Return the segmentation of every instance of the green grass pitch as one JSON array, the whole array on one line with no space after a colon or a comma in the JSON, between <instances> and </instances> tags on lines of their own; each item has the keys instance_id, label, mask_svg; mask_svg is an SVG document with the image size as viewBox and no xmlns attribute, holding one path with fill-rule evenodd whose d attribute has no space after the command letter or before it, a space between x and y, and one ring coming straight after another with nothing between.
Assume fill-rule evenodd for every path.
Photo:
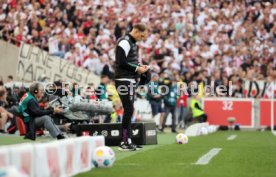
<instances>
[{"instance_id":1,"label":"green grass pitch","mask_svg":"<svg viewBox=\"0 0 276 177\"><path fill-rule=\"evenodd\" d=\"M166 133L162 134L158 134L158 145L152 145L144 146L144 149L140 151L130 152L118 152L117 147L113 147L116 154L116 161L112 168L97 168L85 173L80 174L75 177L179 177L183 176L188 177L276 177L276 136L274 136L269 132L248 132L243 131L239 132L231 131L226 131L224 132L218 132L205 136L189 138L189 143L185 145L179 145L175 143L175 138L176 134ZM195 162L202 156L211 150L213 148L221 148L222 150L206 165L195 165ZM21 139L23 137L3 136L0 139L0 145L27 142ZM229 141L226 139L231 135L237 135L236 139Z\"/></svg>"},{"instance_id":2,"label":"green grass pitch","mask_svg":"<svg viewBox=\"0 0 276 177\"><path fill-rule=\"evenodd\" d=\"M158 134L158 140L159 144L154 146L145 146L145 149L135 152L118 152L117 148L113 148L116 154L116 161L113 167L108 169L98 168L86 173L77 175L77 177L183 177L276 177L276 136L274 136L269 132L235 132L228 131L226 132L219 132L205 136L190 138L188 144L184 145L179 145L175 143L175 134ZM195 165L195 162L212 148L222 148L219 154L212 159L207 165ZM227 141L228 137L233 134L237 135L237 138L231 141Z\"/></svg>"}]
</instances>

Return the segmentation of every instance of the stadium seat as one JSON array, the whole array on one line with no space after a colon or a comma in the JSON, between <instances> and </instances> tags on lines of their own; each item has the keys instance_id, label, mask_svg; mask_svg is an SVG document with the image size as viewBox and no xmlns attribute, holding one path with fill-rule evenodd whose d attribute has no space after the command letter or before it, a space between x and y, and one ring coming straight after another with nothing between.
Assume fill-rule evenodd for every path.
<instances>
[{"instance_id":1,"label":"stadium seat","mask_svg":"<svg viewBox=\"0 0 276 177\"><path fill-rule=\"evenodd\" d=\"M17 116L16 118L16 122L19 132L20 136L24 136L26 134L26 130L25 125L22 119L22 118ZM40 129L36 131L36 133L39 137L40 136L44 135L44 131L41 129Z\"/></svg>"},{"instance_id":2,"label":"stadium seat","mask_svg":"<svg viewBox=\"0 0 276 177\"><path fill-rule=\"evenodd\" d=\"M16 122L19 132L20 136L24 136L26 134L26 130L25 125L22 119L22 118L17 116L16 118Z\"/></svg>"},{"instance_id":3,"label":"stadium seat","mask_svg":"<svg viewBox=\"0 0 276 177\"><path fill-rule=\"evenodd\" d=\"M14 134L15 133L17 129L16 125L11 125L7 128L7 132L10 134Z\"/></svg>"}]
</instances>

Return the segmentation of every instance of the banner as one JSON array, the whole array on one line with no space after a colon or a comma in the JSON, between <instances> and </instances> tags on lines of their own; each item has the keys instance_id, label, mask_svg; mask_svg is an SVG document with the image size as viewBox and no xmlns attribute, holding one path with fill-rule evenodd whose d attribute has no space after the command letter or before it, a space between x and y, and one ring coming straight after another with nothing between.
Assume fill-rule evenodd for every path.
<instances>
[{"instance_id":1,"label":"banner","mask_svg":"<svg viewBox=\"0 0 276 177\"><path fill-rule=\"evenodd\" d=\"M91 170L92 166L92 154L95 149L100 146L104 146L104 136L94 137L86 136L88 137L73 138L57 141L52 142L35 144L35 153L34 160L36 161L34 170L35 172L35 176L44 177L63 177L72 176L77 174L81 172L85 172Z\"/></svg>"},{"instance_id":2,"label":"banner","mask_svg":"<svg viewBox=\"0 0 276 177\"><path fill-rule=\"evenodd\" d=\"M17 68L17 76L21 81L26 82L30 82L38 80L38 78L44 75L48 77L50 82L58 80L62 80L68 82L75 82L81 85L81 86L85 86L89 83L93 83L96 85L98 85L101 79L89 71L83 68L75 66L74 64L57 57L49 55L46 51L42 50L37 47L22 43L20 47Z\"/></svg>"},{"instance_id":3,"label":"banner","mask_svg":"<svg viewBox=\"0 0 276 177\"><path fill-rule=\"evenodd\" d=\"M9 146L10 164L10 165L14 166L21 171L22 171L28 175L28 176L33 177L35 176L33 172L34 172L34 165L35 167L34 158L34 149L32 144L29 144L25 143L27 144L22 144ZM42 163L39 161L37 161L36 165L37 164Z\"/></svg>"},{"instance_id":4,"label":"banner","mask_svg":"<svg viewBox=\"0 0 276 177\"><path fill-rule=\"evenodd\" d=\"M121 141L122 130L121 123L107 123L103 124L94 124L78 125L77 124L75 128L77 136L81 136L85 137L89 135L94 137L100 135L104 136L105 140L105 142L104 141L100 141L101 139L95 140L97 141L93 140L97 143L92 147L98 147L105 143L108 146L116 146L120 145ZM151 144L157 144L156 128L156 124L153 122L142 122L138 123L133 123L131 124L132 132L132 141L136 144L142 145Z\"/></svg>"},{"instance_id":5,"label":"banner","mask_svg":"<svg viewBox=\"0 0 276 177\"><path fill-rule=\"evenodd\" d=\"M10 165L9 158L9 149L7 147L3 146L4 147L0 147L0 168L2 167L6 167Z\"/></svg>"},{"instance_id":6,"label":"banner","mask_svg":"<svg viewBox=\"0 0 276 177\"><path fill-rule=\"evenodd\" d=\"M243 84L243 88L244 88L243 94L245 98L270 98L274 95L275 97L276 90L275 83L268 83L268 82L264 80L254 81L245 80Z\"/></svg>"},{"instance_id":7,"label":"banner","mask_svg":"<svg viewBox=\"0 0 276 177\"><path fill-rule=\"evenodd\" d=\"M75 146L76 150L75 153L75 162L74 160L75 165L74 166L76 171L80 172L84 172L89 171L92 167L91 158L92 160L92 155L93 151L91 150L96 150L91 148L91 141L92 141L91 137L87 136L86 137L82 137L78 138L75 139Z\"/></svg>"},{"instance_id":8,"label":"banner","mask_svg":"<svg viewBox=\"0 0 276 177\"><path fill-rule=\"evenodd\" d=\"M90 137L92 151L93 151L97 148L100 147L105 146L105 140L104 136L93 136L95 137Z\"/></svg>"},{"instance_id":9,"label":"banner","mask_svg":"<svg viewBox=\"0 0 276 177\"><path fill-rule=\"evenodd\" d=\"M260 104L259 115L260 122L260 126L271 126L271 102L272 104L271 100L265 99L261 99L259 103ZM274 101L274 126L276 123L276 101Z\"/></svg>"},{"instance_id":10,"label":"banner","mask_svg":"<svg viewBox=\"0 0 276 177\"><path fill-rule=\"evenodd\" d=\"M61 168L61 154L59 149L60 145L58 141L55 142L43 143L39 144L35 144L35 163L36 161L35 168L35 176L46 177L61 177L62 175L62 170L65 170Z\"/></svg>"},{"instance_id":11,"label":"banner","mask_svg":"<svg viewBox=\"0 0 276 177\"><path fill-rule=\"evenodd\" d=\"M208 117L208 122L212 125L222 125L227 126L229 125L228 120L230 118L234 118L236 119L235 124L239 124L241 127L246 128L253 128L254 126L254 118L253 99L245 99L223 98L216 98L218 99L210 98L205 98L203 99L204 111Z\"/></svg>"},{"instance_id":12,"label":"banner","mask_svg":"<svg viewBox=\"0 0 276 177\"><path fill-rule=\"evenodd\" d=\"M76 151L75 144L75 142L71 140L73 139L67 139L59 141L60 143L60 162L62 171L61 172L61 176L72 176L78 173L75 169L74 167L75 155Z\"/></svg>"},{"instance_id":13,"label":"banner","mask_svg":"<svg viewBox=\"0 0 276 177\"><path fill-rule=\"evenodd\" d=\"M97 147L105 146L105 140L103 136L97 136L95 137L88 136L84 137L73 138L57 141L46 142L40 143L29 143L14 145L4 146L0 147L0 168L2 167L13 166L24 173L31 177L66 177L75 175L81 172L85 172L90 170L95 166L91 163L93 153Z\"/></svg>"}]
</instances>

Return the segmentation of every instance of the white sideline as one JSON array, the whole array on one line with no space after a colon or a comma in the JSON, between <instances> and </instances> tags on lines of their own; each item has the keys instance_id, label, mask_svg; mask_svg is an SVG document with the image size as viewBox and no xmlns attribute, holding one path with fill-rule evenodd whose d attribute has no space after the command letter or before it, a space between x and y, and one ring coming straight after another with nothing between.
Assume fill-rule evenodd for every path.
<instances>
[{"instance_id":1,"label":"white sideline","mask_svg":"<svg viewBox=\"0 0 276 177\"><path fill-rule=\"evenodd\" d=\"M207 153L200 157L195 164L196 165L207 165L211 159L219 153L222 149L223 148L214 148L212 149Z\"/></svg>"},{"instance_id":2,"label":"white sideline","mask_svg":"<svg viewBox=\"0 0 276 177\"><path fill-rule=\"evenodd\" d=\"M229 141L233 140L238 136L236 135L232 135L228 137L227 140Z\"/></svg>"}]
</instances>

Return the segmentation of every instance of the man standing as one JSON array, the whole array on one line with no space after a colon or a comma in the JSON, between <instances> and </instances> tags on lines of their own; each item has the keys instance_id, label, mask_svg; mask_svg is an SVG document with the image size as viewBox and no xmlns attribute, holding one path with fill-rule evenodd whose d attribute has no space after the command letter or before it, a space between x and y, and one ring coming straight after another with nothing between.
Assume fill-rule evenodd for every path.
<instances>
[{"instance_id":1,"label":"man standing","mask_svg":"<svg viewBox=\"0 0 276 177\"><path fill-rule=\"evenodd\" d=\"M130 33L126 35L119 39L115 51L116 55L115 70L115 83L116 89L120 97L124 109L124 113L122 123L122 140L118 150L125 151L134 151L143 147L133 144L131 140L131 119L133 115L134 109L134 104L135 88L137 84L137 80L140 74L147 72L149 66L144 65L140 65L138 59L138 47L135 42L143 40L147 37L147 30L145 24L135 24L133 28Z\"/></svg>"},{"instance_id":2,"label":"man standing","mask_svg":"<svg viewBox=\"0 0 276 177\"><path fill-rule=\"evenodd\" d=\"M153 120L156 115L160 114L159 123L160 130L158 127L158 130L162 132L162 127L164 115L163 105L162 107L163 98L161 94L160 95L159 86L159 78L158 74L154 73L153 73L151 78L151 82L148 85L148 90L147 97L151 105L152 113Z\"/></svg>"},{"instance_id":3,"label":"man standing","mask_svg":"<svg viewBox=\"0 0 276 177\"><path fill-rule=\"evenodd\" d=\"M98 99L102 100L106 100L108 99L107 86L107 85L110 81L109 76L105 75L102 75L101 78L101 82L96 90L96 95Z\"/></svg>"},{"instance_id":4,"label":"man standing","mask_svg":"<svg viewBox=\"0 0 276 177\"><path fill-rule=\"evenodd\" d=\"M171 113L172 119L172 130L171 128L172 133L177 133L175 129L175 113L177 101L177 89L175 85L167 77L166 82L167 82L166 86L170 89L168 90L169 92L165 95L164 100L165 110L165 114L164 119L162 123L162 127L161 131L163 132L164 130L166 121L169 114Z\"/></svg>"}]
</instances>

